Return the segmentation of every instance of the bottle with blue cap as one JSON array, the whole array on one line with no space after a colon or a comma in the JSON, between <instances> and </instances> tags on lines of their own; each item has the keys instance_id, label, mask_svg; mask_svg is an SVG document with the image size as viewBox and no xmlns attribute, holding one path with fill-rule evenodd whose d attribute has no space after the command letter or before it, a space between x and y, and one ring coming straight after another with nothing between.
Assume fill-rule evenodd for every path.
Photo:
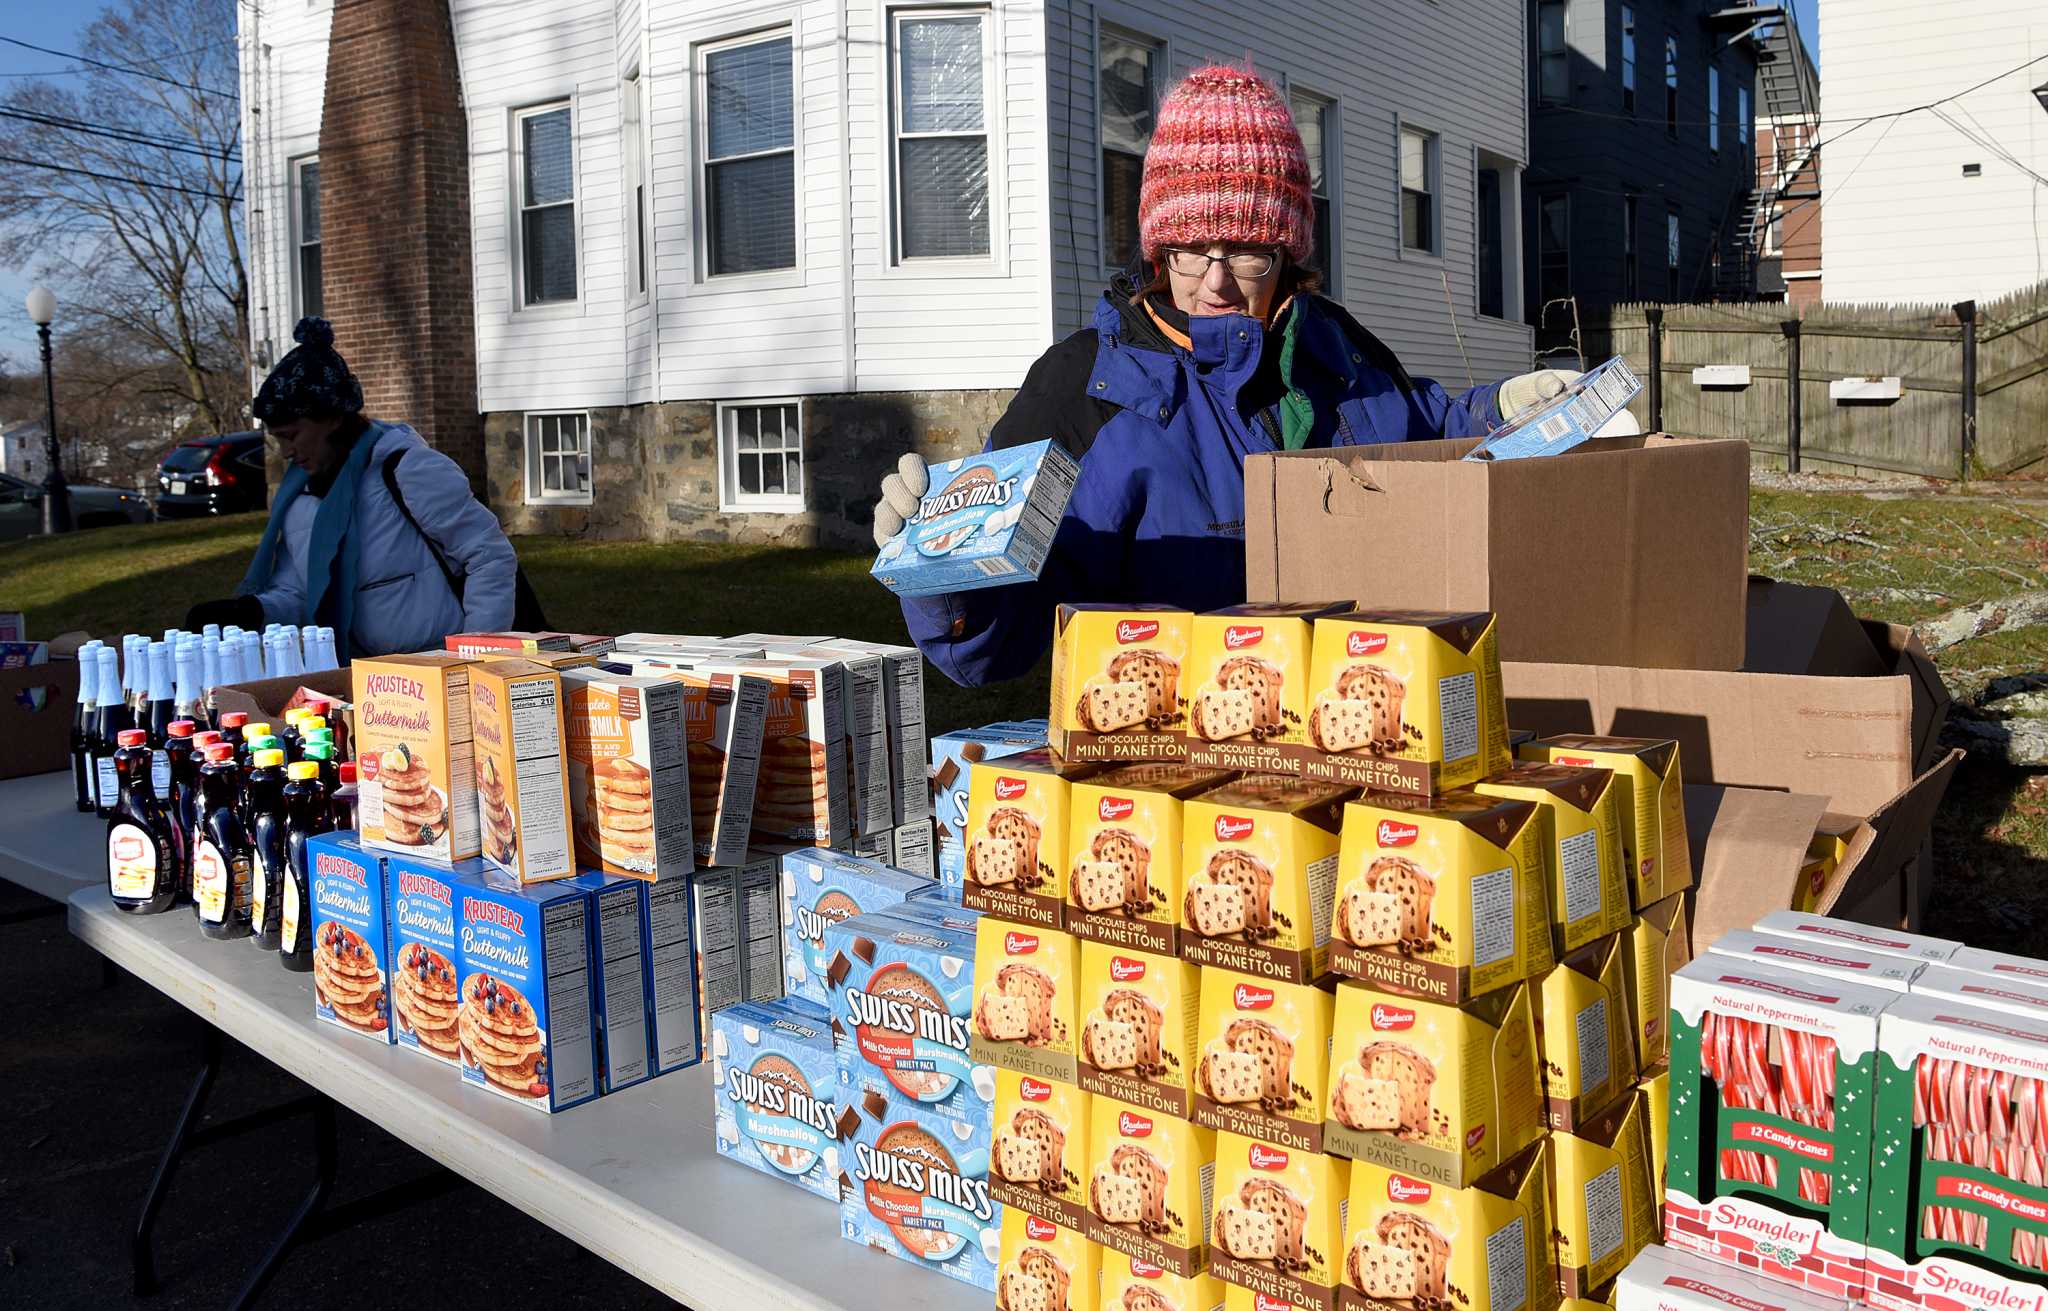
<instances>
[{"instance_id":1,"label":"bottle with blue cap","mask_svg":"<svg viewBox=\"0 0 2048 1311\"><path fill-rule=\"evenodd\" d=\"M170 759L165 749L169 723L176 718L170 653L167 643L152 640L147 646L149 678L148 685L148 740L152 750L152 779L158 798L170 796Z\"/></svg>"},{"instance_id":2,"label":"bottle with blue cap","mask_svg":"<svg viewBox=\"0 0 2048 1311\"><path fill-rule=\"evenodd\" d=\"M96 813L103 818L109 814L118 796L114 756L118 750L118 736L121 731L133 728L132 711L124 696L121 681L121 654L111 645L98 651L99 674L98 723L94 739L94 757Z\"/></svg>"},{"instance_id":3,"label":"bottle with blue cap","mask_svg":"<svg viewBox=\"0 0 2048 1311\"><path fill-rule=\"evenodd\" d=\"M90 743L96 727L98 651L105 645L96 639L81 645L75 655L79 680L74 719L70 734L70 760L73 776L75 809L80 813L89 813L96 809L96 780L91 765L92 754Z\"/></svg>"}]
</instances>

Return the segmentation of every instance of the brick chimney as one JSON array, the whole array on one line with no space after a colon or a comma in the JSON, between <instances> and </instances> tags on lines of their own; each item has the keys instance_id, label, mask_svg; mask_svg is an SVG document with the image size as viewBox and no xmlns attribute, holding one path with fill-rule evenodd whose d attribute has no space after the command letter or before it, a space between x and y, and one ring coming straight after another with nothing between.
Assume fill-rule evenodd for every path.
<instances>
[{"instance_id":1,"label":"brick chimney","mask_svg":"<svg viewBox=\"0 0 2048 1311\"><path fill-rule=\"evenodd\" d=\"M340 350L361 379L369 416L408 423L465 469L480 494L485 485L482 423L477 401L467 127L448 0L334 0L320 137L324 304Z\"/></svg>"}]
</instances>

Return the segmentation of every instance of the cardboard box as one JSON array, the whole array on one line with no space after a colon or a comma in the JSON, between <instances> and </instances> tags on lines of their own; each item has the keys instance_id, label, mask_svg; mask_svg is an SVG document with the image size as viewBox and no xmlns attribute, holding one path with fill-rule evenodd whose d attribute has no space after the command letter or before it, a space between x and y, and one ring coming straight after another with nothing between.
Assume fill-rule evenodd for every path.
<instances>
[{"instance_id":1,"label":"cardboard box","mask_svg":"<svg viewBox=\"0 0 2048 1311\"><path fill-rule=\"evenodd\" d=\"M1545 1126L1533 994L1527 983L1497 990L1460 1007L1379 993L1351 980L1336 984L1325 1150L1453 1189L1463 1188L1511 1158L1542 1135Z\"/></svg>"},{"instance_id":2,"label":"cardboard box","mask_svg":"<svg viewBox=\"0 0 2048 1311\"><path fill-rule=\"evenodd\" d=\"M1562 957L1537 987L1537 1032L1542 1055L1546 1123L1560 1131L1580 1131L1615 1101L1631 1093L1637 1072L1635 1041L1624 962L1627 956L1624 940L1619 934ZM1592 1282L1603 1282L1609 1275L1601 1275Z\"/></svg>"},{"instance_id":3,"label":"cardboard box","mask_svg":"<svg viewBox=\"0 0 2048 1311\"><path fill-rule=\"evenodd\" d=\"M897 828L931 819L930 796L925 768L928 739L924 682L925 662L922 653L914 646L840 640L828 645L877 654L883 659L884 714L892 791L892 822Z\"/></svg>"},{"instance_id":4,"label":"cardboard box","mask_svg":"<svg viewBox=\"0 0 2048 1311\"><path fill-rule=\"evenodd\" d=\"M1197 1041L1199 1062L1193 1082L1193 1118L1198 1123L1304 1153L1322 1153L1330 1067L1333 995L1327 987L1257 978L1213 966L1201 969L1201 1001Z\"/></svg>"},{"instance_id":5,"label":"cardboard box","mask_svg":"<svg viewBox=\"0 0 2048 1311\"><path fill-rule=\"evenodd\" d=\"M714 1136L717 1154L837 1203L842 1163L837 1139L840 1116L836 1060L828 1013L798 998L769 1003L743 1003L720 1012L714 1019L712 1082L715 1097Z\"/></svg>"},{"instance_id":6,"label":"cardboard box","mask_svg":"<svg viewBox=\"0 0 2048 1311\"><path fill-rule=\"evenodd\" d=\"M1430 796L1468 785L1506 769L1509 759L1495 620L1489 612L1358 610L1316 619L1309 687L1308 743L1314 749L1305 761L1306 777L1382 791Z\"/></svg>"},{"instance_id":7,"label":"cardboard box","mask_svg":"<svg viewBox=\"0 0 2048 1311\"><path fill-rule=\"evenodd\" d=\"M1556 1270L1562 1293L1577 1297L1615 1278L1658 1234L1657 1200L1652 1191L1643 1099L1630 1094L1572 1132L1559 1131L1551 1136L1552 1195L1556 1205Z\"/></svg>"},{"instance_id":8,"label":"cardboard box","mask_svg":"<svg viewBox=\"0 0 2048 1311\"><path fill-rule=\"evenodd\" d=\"M0 756L0 780L62 770L68 767L70 732L77 717L79 669L76 658L58 658L34 667L0 670L0 738L10 745Z\"/></svg>"},{"instance_id":9,"label":"cardboard box","mask_svg":"<svg viewBox=\"0 0 2048 1311\"><path fill-rule=\"evenodd\" d=\"M779 908L779 870L780 850L750 850L747 862L738 868L741 918L741 958L743 994L748 1001L771 1001L783 997L782 935Z\"/></svg>"},{"instance_id":10,"label":"cardboard box","mask_svg":"<svg viewBox=\"0 0 2048 1311\"><path fill-rule=\"evenodd\" d=\"M654 1004L648 955L649 932L646 884L636 879L594 873L577 875L571 882L586 891L591 900L593 1001L597 1079L600 1091L608 1095L651 1078L651 1017Z\"/></svg>"},{"instance_id":11,"label":"cardboard box","mask_svg":"<svg viewBox=\"0 0 2048 1311\"><path fill-rule=\"evenodd\" d=\"M1499 617L1503 659L1731 671L1743 658L1745 605L1740 585L1748 552L1748 449L1742 441L1694 441L1654 436L1597 440L1554 458L1491 463L1462 461L1476 440L1422 442L1256 454L1245 461L1247 598L1256 602L1319 596L1357 596L1383 606L1494 611ZM1397 552L1401 568L1388 568L1388 551ZM1384 551L1358 549L1361 542L1384 544Z\"/></svg>"},{"instance_id":12,"label":"cardboard box","mask_svg":"<svg viewBox=\"0 0 2048 1311\"><path fill-rule=\"evenodd\" d=\"M1087 1179L1089 1210L1083 1228L1089 1238L1104 1247L1186 1277L1202 1274L1208 1269L1208 1215L1204 1206L1213 1193L1216 1141L1214 1132L1183 1119L1157 1115L1107 1097L1092 1098Z\"/></svg>"},{"instance_id":13,"label":"cardboard box","mask_svg":"<svg viewBox=\"0 0 2048 1311\"><path fill-rule=\"evenodd\" d=\"M1317 617L1349 611L1352 602L1248 604L1194 616L1188 670L1190 688L1187 741L1191 763L1214 768L1300 775L1313 750L1308 743L1309 685L1312 628Z\"/></svg>"},{"instance_id":14,"label":"cardboard box","mask_svg":"<svg viewBox=\"0 0 2048 1311\"><path fill-rule=\"evenodd\" d=\"M937 878L946 886L958 889L964 884L972 766L979 761L997 759L1046 747L1046 735L1042 728L1032 729L1007 725L992 725L977 729L962 730L933 737L930 742L930 792L936 844Z\"/></svg>"},{"instance_id":15,"label":"cardboard box","mask_svg":"<svg viewBox=\"0 0 2048 1311\"><path fill-rule=\"evenodd\" d=\"M1038 577L1080 472L1078 460L1057 440L1045 440L930 464L930 486L903 530L882 547L870 571L874 577L900 596L924 596L1015 583Z\"/></svg>"},{"instance_id":16,"label":"cardboard box","mask_svg":"<svg viewBox=\"0 0 2048 1311\"><path fill-rule=\"evenodd\" d=\"M1778 910L1758 918L1753 931L1801 942L1856 950L1924 964L1957 964L1973 951L1959 942L1865 925L1817 914Z\"/></svg>"},{"instance_id":17,"label":"cardboard box","mask_svg":"<svg viewBox=\"0 0 2048 1311\"><path fill-rule=\"evenodd\" d=\"M1023 923L1058 929L1064 926L1064 906L1070 862L1068 851L1070 783L1096 773L1100 766L1070 762L1048 750L1033 750L975 764L970 768L970 793L963 898L967 907Z\"/></svg>"},{"instance_id":18,"label":"cardboard box","mask_svg":"<svg viewBox=\"0 0 2048 1311\"><path fill-rule=\"evenodd\" d=\"M364 846L453 862L481 854L471 713L470 678L475 661L449 653L360 658L352 663L355 745L359 767L358 824ZM252 697L278 689L244 688Z\"/></svg>"},{"instance_id":19,"label":"cardboard box","mask_svg":"<svg viewBox=\"0 0 2048 1311\"><path fill-rule=\"evenodd\" d=\"M476 662L469 672L477 799L484 859L523 884L574 876L576 869L568 785L561 676L554 671L521 659ZM389 801L389 770L379 775Z\"/></svg>"},{"instance_id":20,"label":"cardboard box","mask_svg":"<svg viewBox=\"0 0 2048 1311\"><path fill-rule=\"evenodd\" d=\"M1650 1244L1622 1272L1616 1284L1614 1306L1621 1311L1726 1311L1730 1308L1746 1308L1755 1311L1844 1311L1851 1305L1840 1298L1805 1293L1759 1277L1743 1269L1712 1261L1679 1248Z\"/></svg>"},{"instance_id":21,"label":"cardboard box","mask_svg":"<svg viewBox=\"0 0 2048 1311\"><path fill-rule=\"evenodd\" d=\"M1567 734L1535 741L1519 748L1520 759L1562 766L1612 770L1619 787L1616 805L1622 858L1632 902L1638 910L1693 886L1693 870L1687 835L1679 746L1675 741Z\"/></svg>"},{"instance_id":22,"label":"cardboard box","mask_svg":"<svg viewBox=\"0 0 2048 1311\"><path fill-rule=\"evenodd\" d=\"M1250 1290L1222 1284L1209 1274L1183 1277L1160 1266L1105 1247L1099 1250L1101 1289L1099 1304L1102 1311L1225 1311L1226 1290L1250 1298L1255 1296Z\"/></svg>"},{"instance_id":23,"label":"cardboard box","mask_svg":"<svg viewBox=\"0 0 2048 1311\"><path fill-rule=\"evenodd\" d=\"M975 931L881 913L850 919L827 929L829 1007L837 1035L842 1084L856 1097L869 1092L978 1126L985 1140L995 1094L994 1072L971 1057Z\"/></svg>"},{"instance_id":24,"label":"cardboard box","mask_svg":"<svg viewBox=\"0 0 2048 1311\"><path fill-rule=\"evenodd\" d=\"M1631 1031L1634 1035L1637 1063L1643 1070L1667 1058L1669 1050L1669 979L1692 958L1690 927L1684 897L1679 894L1647 908L1633 919L1627 932L1624 960Z\"/></svg>"},{"instance_id":25,"label":"cardboard box","mask_svg":"<svg viewBox=\"0 0 2048 1311\"><path fill-rule=\"evenodd\" d=\"M1021 925L985 915L976 926L974 960L976 987L972 1049L975 1061L1070 1084L1077 1082L1078 1003L1081 986L1078 942L1061 930Z\"/></svg>"},{"instance_id":26,"label":"cardboard box","mask_svg":"<svg viewBox=\"0 0 2048 1311\"><path fill-rule=\"evenodd\" d=\"M695 861L701 865L734 865L743 862L750 842L770 687L769 680L740 670L722 669L675 670L663 675L685 688L684 712Z\"/></svg>"},{"instance_id":27,"label":"cardboard box","mask_svg":"<svg viewBox=\"0 0 2048 1311\"><path fill-rule=\"evenodd\" d=\"M1540 1140L1462 1188L1412 1176L1380 1164L1357 1162L1352 1165L1339 1305L1349 1311L1395 1311L1409 1307L1456 1305L1474 1311L1554 1311L1560 1298L1552 1264L1549 1144Z\"/></svg>"},{"instance_id":28,"label":"cardboard box","mask_svg":"<svg viewBox=\"0 0 2048 1311\"><path fill-rule=\"evenodd\" d=\"M1332 968L1379 988L1455 1004L1522 979L1542 976L1554 961L1545 868L1547 832L1534 802L1480 796L1468 790L1435 800L1371 793L1345 807L1340 874L1333 894Z\"/></svg>"},{"instance_id":29,"label":"cardboard box","mask_svg":"<svg viewBox=\"0 0 2048 1311\"><path fill-rule=\"evenodd\" d=\"M2010 984L2023 984L2035 986L2048 986L2048 963L2038 959L2004 954L1971 947L1960 947L1946 963L1954 968L1986 976Z\"/></svg>"},{"instance_id":30,"label":"cardboard box","mask_svg":"<svg viewBox=\"0 0 2048 1311\"><path fill-rule=\"evenodd\" d=\"M854 830L846 737L847 721L838 664L832 660L779 655L767 662L737 666L730 672L756 675L768 683L752 824L756 842L795 842L829 846L852 840Z\"/></svg>"},{"instance_id":31,"label":"cardboard box","mask_svg":"<svg viewBox=\"0 0 2048 1311\"><path fill-rule=\"evenodd\" d=\"M646 894L649 985L653 1001L650 1021L652 1072L657 1075L696 1064L702 1058L704 1026L698 972L698 956L692 929L696 890L692 880L672 880L648 886Z\"/></svg>"},{"instance_id":32,"label":"cardboard box","mask_svg":"<svg viewBox=\"0 0 2048 1311\"><path fill-rule=\"evenodd\" d=\"M937 888L931 881L853 855L824 848L797 848L782 853L779 859L781 954L785 993L824 1006L829 1000L825 979L830 962L824 943L827 926L887 908Z\"/></svg>"},{"instance_id":33,"label":"cardboard box","mask_svg":"<svg viewBox=\"0 0 2048 1311\"><path fill-rule=\"evenodd\" d=\"M694 927L695 967L700 1005L698 1033L709 1034L714 1013L743 1000L742 929L738 868L726 866L697 869L690 877L690 919Z\"/></svg>"},{"instance_id":34,"label":"cardboard box","mask_svg":"<svg viewBox=\"0 0 2048 1311\"><path fill-rule=\"evenodd\" d=\"M667 678L639 678L588 668L564 672L570 793L577 861L585 867L651 880L685 876L694 868L690 775L683 686Z\"/></svg>"},{"instance_id":35,"label":"cardboard box","mask_svg":"<svg viewBox=\"0 0 2048 1311\"><path fill-rule=\"evenodd\" d=\"M592 1007L590 901L584 890L560 881L527 887L516 886L498 870L486 869L480 878L457 880L457 925L461 1004L457 1024L463 1082L544 1112L562 1111L598 1096Z\"/></svg>"},{"instance_id":36,"label":"cardboard box","mask_svg":"<svg viewBox=\"0 0 2048 1311\"><path fill-rule=\"evenodd\" d=\"M310 839L307 846L313 962L315 1018L388 1045L394 1041L390 1009L391 961L385 863L376 853L365 850L350 833L327 833Z\"/></svg>"},{"instance_id":37,"label":"cardboard box","mask_svg":"<svg viewBox=\"0 0 2048 1311\"><path fill-rule=\"evenodd\" d=\"M233 711L247 714L252 721L282 722L285 710L311 704L353 707L353 666L292 676L254 680L237 684L223 684L212 690L216 714ZM339 716L329 713L330 727L337 727L337 741L354 732L353 714L345 712Z\"/></svg>"},{"instance_id":38,"label":"cardboard box","mask_svg":"<svg viewBox=\"0 0 2048 1311\"><path fill-rule=\"evenodd\" d=\"M1006 1207L1054 1221L1067 1229L1080 1229L1087 1209L1083 1172L1088 1161L1091 1096L1073 1085L1039 1078L1007 1068L995 1071L996 1089L990 1180L992 1194Z\"/></svg>"},{"instance_id":39,"label":"cardboard box","mask_svg":"<svg viewBox=\"0 0 2048 1311\"><path fill-rule=\"evenodd\" d=\"M1142 952L1092 941L1082 943L1079 996L1079 1082L1084 1089L1167 1115L1188 1118L1199 1049L1197 1039L1201 1000L1200 969L1178 957Z\"/></svg>"},{"instance_id":40,"label":"cardboard box","mask_svg":"<svg viewBox=\"0 0 2048 1311\"><path fill-rule=\"evenodd\" d=\"M1182 868L1184 872L1179 939L1181 955L1192 962L1285 982L1310 982L1322 977L1329 965L1329 913L1338 867L1338 834L1350 789L1280 776L1250 775L1202 793L1183 802Z\"/></svg>"},{"instance_id":41,"label":"cardboard box","mask_svg":"<svg viewBox=\"0 0 2048 1311\"><path fill-rule=\"evenodd\" d=\"M1774 935L1732 930L1713 941L1708 950L1716 955L1769 964L1781 968L1854 982L1899 993L1908 992L1923 966L1907 959L1818 942L1804 942Z\"/></svg>"},{"instance_id":42,"label":"cardboard box","mask_svg":"<svg viewBox=\"0 0 2048 1311\"><path fill-rule=\"evenodd\" d=\"M1055 752L1080 762L1174 761L1187 759L1185 733L1189 700L1184 671L1188 661L1192 615L1165 605L1075 604L1061 604L1054 616L1049 741Z\"/></svg>"},{"instance_id":43,"label":"cardboard box","mask_svg":"<svg viewBox=\"0 0 2048 1311\"><path fill-rule=\"evenodd\" d=\"M1210 1221L1210 1272L1221 1280L1283 1299L1294 1306L1329 1311L1336 1306L1335 1288L1342 1276L1346 1205L1350 1184L1351 1162L1224 1131L1216 1140L1215 1206Z\"/></svg>"},{"instance_id":44,"label":"cardboard box","mask_svg":"<svg viewBox=\"0 0 2048 1311\"><path fill-rule=\"evenodd\" d=\"M1531 801L1542 807L1549 836L1545 850L1554 953L1560 955L1627 928L1631 918L1630 882L1620 840L1619 800L1624 790L1612 771L1520 761L1506 771L1473 787L1478 794Z\"/></svg>"},{"instance_id":45,"label":"cardboard box","mask_svg":"<svg viewBox=\"0 0 2048 1311\"><path fill-rule=\"evenodd\" d=\"M840 644L828 643L800 649L799 654L830 660L837 674L845 723L849 823L854 834L886 834L895 825L884 696L884 662L879 654L850 650Z\"/></svg>"},{"instance_id":46,"label":"cardboard box","mask_svg":"<svg viewBox=\"0 0 2048 1311\"><path fill-rule=\"evenodd\" d=\"M1100 1250L1078 1230L1038 1216L1005 1207L1002 1223L1000 1265L997 1277L997 1306L1003 1311L1095 1311L1099 1289L1098 1260Z\"/></svg>"},{"instance_id":47,"label":"cardboard box","mask_svg":"<svg viewBox=\"0 0 2048 1311\"><path fill-rule=\"evenodd\" d=\"M840 1192L841 1233L847 1239L984 1290L994 1291L1002 1208L991 1196L985 1108L979 1125L931 1106L845 1085L844 1042L840 1042L842 1130L851 1122L852 1132L843 1161L848 1179Z\"/></svg>"},{"instance_id":48,"label":"cardboard box","mask_svg":"<svg viewBox=\"0 0 2048 1311\"><path fill-rule=\"evenodd\" d=\"M936 882L938 876L933 823L929 818L904 824L890 831L889 835L892 867Z\"/></svg>"},{"instance_id":49,"label":"cardboard box","mask_svg":"<svg viewBox=\"0 0 2048 1311\"><path fill-rule=\"evenodd\" d=\"M1075 782L1071 787L1066 927L1078 938L1155 954L1176 954L1182 885L1183 801L1230 780L1229 772L1179 763L1125 765Z\"/></svg>"},{"instance_id":50,"label":"cardboard box","mask_svg":"<svg viewBox=\"0 0 2048 1311\"><path fill-rule=\"evenodd\" d=\"M396 1045L451 1066L461 1065L457 1020L460 1003L454 881L459 873L480 880L486 867L477 857L451 867L394 854L386 860L391 972L391 1026Z\"/></svg>"}]
</instances>

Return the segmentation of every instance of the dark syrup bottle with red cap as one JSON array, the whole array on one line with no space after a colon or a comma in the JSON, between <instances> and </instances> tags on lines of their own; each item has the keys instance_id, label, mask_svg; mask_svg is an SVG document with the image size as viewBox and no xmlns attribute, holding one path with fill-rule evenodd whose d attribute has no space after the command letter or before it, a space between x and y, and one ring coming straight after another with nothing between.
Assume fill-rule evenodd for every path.
<instances>
[{"instance_id":1,"label":"dark syrup bottle with red cap","mask_svg":"<svg viewBox=\"0 0 2048 1311\"><path fill-rule=\"evenodd\" d=\"M253 766L244 783L248 828L253 854L250 903L253 940L260 949L278 950L284 882L290 878L283 790L285 782L283 752L275 747L260 747L253 752Z\"/></svg>"},{"instance_id":2,"label":"dark syrup bottle with red cap","mask_svg":"<svg viewBox=\"0 0 2048 1311\"><path fill-rule=\"evenodd\" d=\"M171 825L152 783L152 754L145 729L121 729L113 762L118 796L109 811L107 837L109 894L116 908L130 914L155 914L171 908L176 899L181 883L180 864Z\"/></svg>"},{"instance_id":3,"label":"dark syrup bottle with red cap","mask_svg":"<svg viewBox=\"0 0 2048 1311\"><path fill-rule=\"evenodd\" d=\"M207 938L223 940L251 935L250 898L254 856L238 814L239 773L233 744L219 743L208 747L200 773L201 817L194 845L193 894L201 934Z\"/></svg>"}]
</instances>

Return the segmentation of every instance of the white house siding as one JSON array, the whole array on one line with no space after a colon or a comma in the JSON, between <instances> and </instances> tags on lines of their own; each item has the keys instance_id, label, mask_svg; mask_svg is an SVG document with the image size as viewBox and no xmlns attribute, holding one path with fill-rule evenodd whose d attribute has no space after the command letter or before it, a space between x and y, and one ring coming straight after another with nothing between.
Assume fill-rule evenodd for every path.
<instances>
[{"instance_id":1,"label":"white house siding","mask_svg":"<svg viewBox=\"0 0 2048 1311\"><path fill-rule=\"evenodd\" d=\"M1259 5L1213 4L1195 0L1145 0L1144 4L1049 0L1051 113L1056 329L1062 335L1087 324L1106 274L1100 255L1095 47L1103 23L1151 36L1167 47L1167 85L1200 62L1247 60L1264 75L1337 102L1339 165L1335 196L1340 299L1414 370L1462 386L1467 370L1457 342L1461 331L1473 374L1481 381L1528 368L1533 343L1511 297L1506 320L1477 316L1474 148L1523 164L1527 161L1525 6L1503 2L1452 5L1405 0L1273 0ZM1396 125L1400 118L1441 134L1442 257L1420 256L1400 249ZM1510 262L1519 260L1519 232L1507 232ZM1445 277L1457 316L1456 331L1446 304Z\"/></svg>"},{"instance_id":2,"label":"white house siding","mask_svg":"<svg viewBox=\"0 0 2048 1311\"><path fill-rule=\"evenodd\" d=\"M2012 163L1929 111L1856 128L1857 120L1946 98L2031 59L2048 56L2048 9L2038 0L1990 0L1931 8L1917 0L1820 0L1819 17L1826 172L1825 245L1827 299L1840 302L1912 301L1941 303L1988 299L2048 277L2048 188L2033 175L2048 179L2048 115L2030 91L2048 78L2048 63L2037 63L1943 105L1944 114L2018 158ZM1964 164L1981 164L1981 177L1963 177Z\"/></svg>"},{"instance_id":3,"label":"white house siding","mask_svg":"<svg viewBox=\"0 0 2048 1311\"><path fill-rule=\"evenodd\" d=\"M331 3L263 4L242 0L238 7L238 42L240 46L246 239L250 282L251 326L259 375L292 346L291 332L299 312L293 283L296 258L291 161L318 151Z\"/></svg>"}]
</instances>

